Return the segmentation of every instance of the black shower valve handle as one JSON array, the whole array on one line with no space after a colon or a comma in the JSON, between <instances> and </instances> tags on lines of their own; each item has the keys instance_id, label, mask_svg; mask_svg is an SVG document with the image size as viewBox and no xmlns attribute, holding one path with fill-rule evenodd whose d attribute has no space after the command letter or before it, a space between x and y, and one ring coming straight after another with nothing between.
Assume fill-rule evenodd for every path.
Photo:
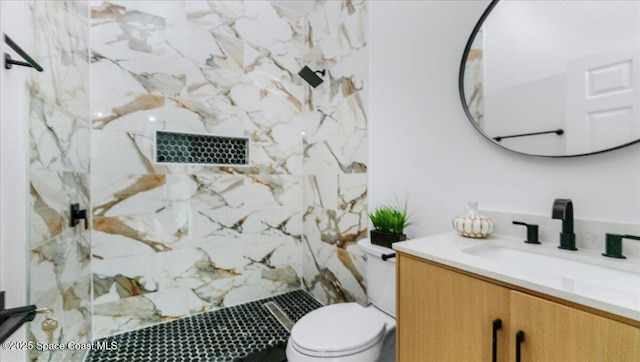
<instances>
[{"instance_id":1,"label":"black shower valve handle","mask_svg":"<svg viewBox=\"0 0 640 362\"><path fill-rule=\"evenodd\" d=\"M86 209L80 210L80 207L78 203L77 203L70 205L70 227L74 227L79 224L79 220L83 219L84 223L85 229L88 229L88 224L87 213Z\"/></svg>"},{"instance_id":2,"label":"black shower valve handle","mask_svg":"<svg viewBox=\"0 0 640 362\"><path fill-rule=\"evenodd\" d=\"M519 221L513 221L512 223L515 225L521 225L526 226L527 230L527 239L523 242L530 244L542 244L539 242L538 231L539 227L535 224L529 224Z\"/></svg>"}]
</instances>

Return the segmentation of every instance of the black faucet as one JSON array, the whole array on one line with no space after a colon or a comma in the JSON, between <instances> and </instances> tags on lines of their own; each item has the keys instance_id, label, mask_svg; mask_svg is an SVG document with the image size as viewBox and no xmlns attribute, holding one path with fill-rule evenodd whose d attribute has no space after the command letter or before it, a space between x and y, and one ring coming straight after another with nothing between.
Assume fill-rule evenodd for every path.
<instances>
[{"instance_id":1,"label":"black faucet","mask_svg":"<svg viewBox=\"0 0 640 362\"><path fill-rule=\"evenodd\" d=\"M575 235L573 231L573 210L572 201L569 199L556 199L553 204L552 215L552 219L562 219L562 231L560 234L560 244L558 248L568 250L578 250L575 245Z\"/></svg>"}]
</instances>

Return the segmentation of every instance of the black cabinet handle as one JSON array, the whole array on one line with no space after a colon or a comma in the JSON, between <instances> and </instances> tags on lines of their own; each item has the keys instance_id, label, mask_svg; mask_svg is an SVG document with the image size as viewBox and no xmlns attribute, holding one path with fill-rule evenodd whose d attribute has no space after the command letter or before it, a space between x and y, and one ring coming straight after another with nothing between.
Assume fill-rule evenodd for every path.
<instances>
[{"instance_id":1,"label":"black cabinet handle","mask_svg":"<svg viewBox=\"0 0 640 362\"><path fill-rule=\"evenodd\" d=\"M496 362L497 360L497 333L502 327L502 323L501 319L495 319L492 323L492 362Z\"/></svg>"},{"instance_id":2,"label":"black cabinet handle","mask_svg":"<svg viewBox=\"0 0 640 362\"><path fill-rule=\"evenodd\" d=\"M524 332L520 330L516 334L516 362L520 362L521 360L521 343L524 341L525 337L525 336Z\"/></svg>"}]
</instances>

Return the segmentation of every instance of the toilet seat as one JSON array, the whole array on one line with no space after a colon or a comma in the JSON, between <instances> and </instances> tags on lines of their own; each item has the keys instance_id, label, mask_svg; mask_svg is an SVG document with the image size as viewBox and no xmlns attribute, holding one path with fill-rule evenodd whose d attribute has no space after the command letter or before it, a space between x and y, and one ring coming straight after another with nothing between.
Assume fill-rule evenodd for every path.
<instances>
[{"instance_id":1,"label":"toilet seat","mask_svg":"<svg viewBox=\"0 0 640 362\"><path fill-rule=\"evenodd\" d=\"M380 341L385 335L386 322L374 313L356 303L342 303L323 307L309 313L299 320L294 326L291 332L290 342L294 348L305 355L317 357L333 357L354 354L369 349Z\"/></svg>"}]
</instances>

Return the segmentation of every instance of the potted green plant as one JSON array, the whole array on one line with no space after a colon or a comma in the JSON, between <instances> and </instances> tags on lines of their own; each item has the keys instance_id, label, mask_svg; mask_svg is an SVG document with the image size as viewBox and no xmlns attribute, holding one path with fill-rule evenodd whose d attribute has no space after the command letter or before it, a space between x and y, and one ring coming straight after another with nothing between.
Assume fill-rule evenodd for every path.
<instances>
[{"instance_id":1,"label":"potted green plant","mask_svg":"<svg viewBox=\"0 0 640 362\"><path fill-rule=\"evenodd\" d=\"M401 208L399 205L383 205L378 207L368 214L373 225L374 229L370 231L370 235L371 243L389 248L391 248L391 244L398 241L402 241L408 239L404 233L404 228L410 225L409 216L407 212L406 202Z\"/></svg>"}]
</instances>

